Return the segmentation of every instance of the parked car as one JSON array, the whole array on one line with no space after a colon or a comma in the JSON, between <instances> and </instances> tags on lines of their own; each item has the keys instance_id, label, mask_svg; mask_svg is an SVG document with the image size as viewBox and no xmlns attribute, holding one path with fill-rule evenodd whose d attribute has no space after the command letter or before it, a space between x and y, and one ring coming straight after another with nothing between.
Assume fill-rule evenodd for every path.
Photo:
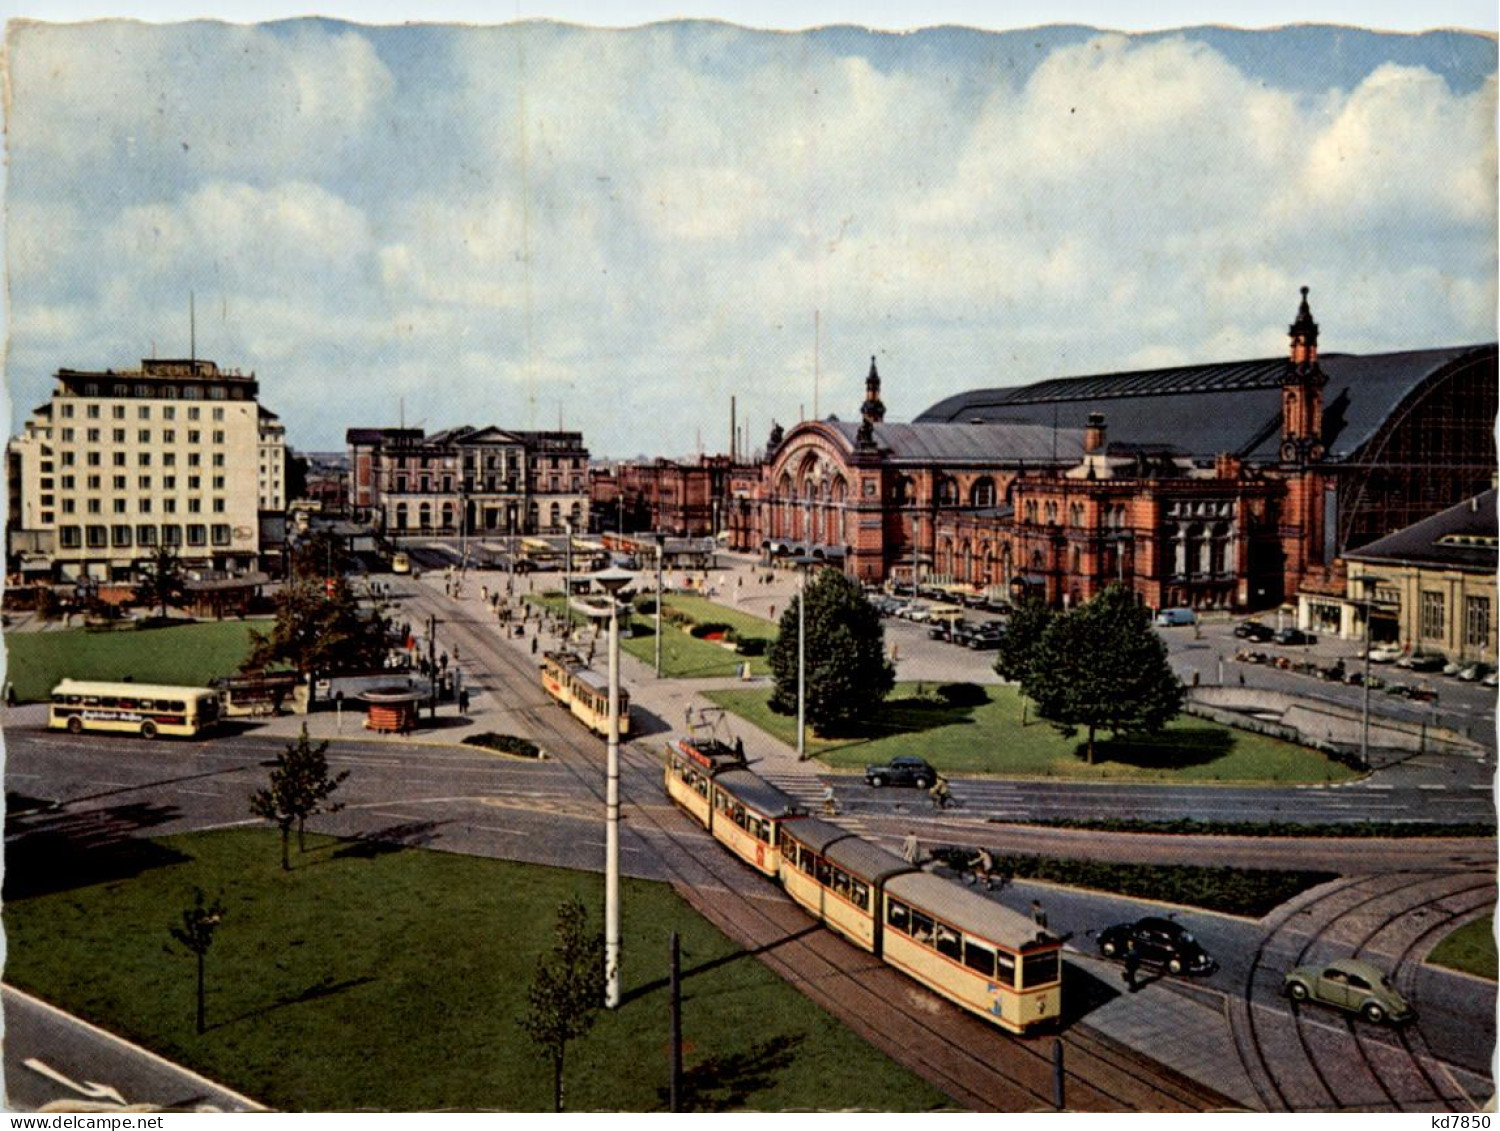
<instances>
[{"instance_id":1,"label":"parked car","mask_svg":"<svg viewBox=\"0 0 1500 1131\"><path fill-rule=\"evenodd\" d=\"M1002 638L1006 630L1005 623L997 621L989 621L975 626L973 630L966 634L961 642L970 649L979 650L998 649Z\"/></svg>"},{"instance_id":2,"label":"parked car","mask_svg":"<svg viewBox=\"0 0 1500 1131\"><path fill-rule=\"evenodd\" d=\"M1131 942L1141 963L1163 968L1173 974L1208 974L1217 969L1217 964L1191 933L1175 921L1160 917L1146 917L1130 923L1117 924L1106 929L1099 934L1099 950L1106 957L1119 957L1126 954Z\"/></svg>"},{"instance_id":3,"label":"parked car","mask_svg":"<svg viewBox=\"0 0 1500 1131\"><path fill-rule=\"evenodd\" d=\"M1403 653L1401 648L1397 645L1385 644L1385 645L1372 645L1369 656L1370 662L1376 664L1386 664L1393 663L1400 659Z\"/></svg>"},{"instance_id":4,"label":"parked car","mask_svg":"<svg viewBox=\"0 0 1500 1131\"><path fill-rule=\"evenodd\" d=\"M1447 661L1442 655L1433 653L1414 653L1397 662L1397 666L1402 667L1415 672L1426 673L1440 672Z\"/></svg>"},{"instance_id":5,"label":"parked car","mask_svg":"<svg viewBox=\"0 0 1500 1131\"><path fill-rule=\"evenodd\" d=\"M1171 608L1160 610L1155 619L1155 624L1159 627L1167 627L1190 626L1197 623L1197 617L1193 610L1186 608Z\"/></svg>"},{"instance_id":6,"label":"parked car","mask_svg":"<svg viewBox=\"0 0 1500 1131\"><path fill-rule=\"evenodd\" d=\"M1400 992L1395 989L1380 969L1365 961L1349 958L1340 958L1327 963L1300 966L1288 972L1284 977L1283 992L1295 1002L1315 1001L1359 1014L1372 1023L1406 1021L1415 1016L1415 1011Z\"/></svg>"},{"instance_id":7,"label":"parked car","mask_svg":"<svg viewBox=\"0 0 1500 1131\"><path fill-rule=\"evenodd\" d=\"M1492 670L1481 677L1480 681L1481 685L1490 688L1495 688L1500 685L1500 671Z\"/></svg>"},{"instance_id":8,"label":"parked car","mask_svg":"<svg viewBox=\"0 0 1500 1131\"><path fill-rule=\"evenodd\" d=\"M1271 641L1275 634L1274 630L1269 626L1257 620L1247 620L1237 625L1234 630L1234 636L1254 642L1263 643Z\"/></svg>"},{"instance_id":9,"label":"parked car","mask_svg":"<svg viewBox=\"0 0 1500 1131\"><path fill-rule=\"evenodd\" d=\"M914 756L898 756L883 764L866 766L865 779L870 786L880 788L887 785L902 786L913 786L920 789L928 789L936 780L938 775L934 768L922 758Z\"/></svg>"},{"instance_id":10,"label":"parked car","mask_svg":"<svg viewBox=\"0 0 1500 1131\"><path fill-rule=\"evenodd\" d=\"M1294 627L1285 627L1274 633L1273 642L1279 645L1310 645L1316 643L1316 636Z\"/></svg>"},{"instance_id":11,"label":"parked car","mask_svg":"<svg viewBox=\"0 0 1500 1131\"><path fill-rule=\"evenodd\" d=\"M963 635L975 627L974 623L961 617L954 617L935 620L929 619L929 625L927 634L930 639L959 642Z\"/></svg>"}]
</instances>

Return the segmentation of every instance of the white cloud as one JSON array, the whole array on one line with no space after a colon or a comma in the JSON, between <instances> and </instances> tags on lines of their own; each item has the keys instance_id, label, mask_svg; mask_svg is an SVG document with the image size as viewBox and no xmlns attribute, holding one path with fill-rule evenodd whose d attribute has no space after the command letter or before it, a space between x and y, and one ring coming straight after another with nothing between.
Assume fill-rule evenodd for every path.
<instances>
[{"instance_id":1,"label":"white cloud","mask_svg":"<svg viewBox=\"0 0 1500 1131\"><path fill-rule=\"evenodd\" d=\"M256 28L104 24L83 28L24 28L13 34L10 209L12 380L50 365L117 365L182 334L188 289L198 294L200 335L221 361L259 370L267 398L302 446L338 446L345 426L394 420L396 398L431 428L466 421L555 426L557 401L596 451L670 454L690 448L698 432L720 447L732 394L759 444L771 422L812 410L813 310L822 311L821 412L855 413L869 354L879 352L893 419L965 388L1138 365L1281 353L1300 283L1311 285L1327 349L1413 348L1494 336L1494 76L1461 94L1425 69L1387 64L1350 89L1286 90L1186 34L1145 41L1108 35L1050 51L1032 70L987 69L922 37L882 40L856 55L823 37L769 35L704 24L601 33L551 26L370 32L314 23Z\"/></svg>"}]
</instances>

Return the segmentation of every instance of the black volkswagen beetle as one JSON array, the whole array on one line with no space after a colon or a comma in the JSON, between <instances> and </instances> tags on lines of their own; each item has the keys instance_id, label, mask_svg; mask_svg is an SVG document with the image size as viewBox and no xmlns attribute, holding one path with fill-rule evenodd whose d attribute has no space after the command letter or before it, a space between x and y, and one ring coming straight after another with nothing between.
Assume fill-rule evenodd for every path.
<instances>
[{"instance_id":1,"label":"black volkswagen beetle","mask_svg":"<svg viewBox=\"0 0 1500 1131\"><path fill-rule=\"evenodd\" d=\"M1146 917L1131 923L1118 924L1105 929L1099 936L1099 951L1106 957L1124 957L1132 941L1141 964L1161 967L1173 974L1208 974L1217 969L1217 963L1202 947L1191 933L1175 921L1159 917Z\"/></svg>"}]
</instances>

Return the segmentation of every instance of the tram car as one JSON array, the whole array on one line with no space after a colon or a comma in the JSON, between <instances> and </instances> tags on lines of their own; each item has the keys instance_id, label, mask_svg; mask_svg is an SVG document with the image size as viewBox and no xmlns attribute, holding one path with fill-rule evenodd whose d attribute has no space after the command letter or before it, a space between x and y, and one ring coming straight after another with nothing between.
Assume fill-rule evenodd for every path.
<instances>
[{"instance_id":1,"label":"tram car","mask_svg":"<svg viewBox=\"0 0 1500 1131\"><path fill-rule=\"evenodd\" d=\"M789 896L829 927L866 951L879 954L882 922L874 895L888 878L913 869L902 857L826 821L811 816L801 821L781 824L782 883Z\"/></svg>"},{"instance_id":2,"label":"tram car","mask_svg":"<svg viewBox=\"0 0 1500 1131\"><path fill-rule=\"evenodd\" d=\"M1029 1027L1055 1020L1061 1012L1061 941L1027 917L953 881L931 873L914 871L891 877L880 890L883 925L880 955L883 960L955 1003L1013 1032L1025 1032Z\"/></svg>"},{"instance_id":3,"label":"tram car","mask_svg":"<svg viewBox=\"0 0 1500 1131\"><path fill-rule=\"evenodd\" d=\"M589 668L582 657L570 651L545 652L539 667L543 689L593 731L604 737L608 736L608 679ZM621 686L618 691L619 707L619 734L622 739L631 733L629 693Z\"/></svg>"},{"instance_id":4,"label":"tram car","mask_svg":"<svg viewBox=\"0 0 1500 1131\"><path fill-rule=\"evenodd\" d=\"M778 880L791 898L825 926L954 1003L1007 1031L1024 1034L1036 1026L1055 1022L1061 1011L1061 941L1029 918L949 879L920 870L889 850L801 810L790 797L747 769L742 754L720 744L711 749L698 740L683 738L668 744L665 770L667 794L724 845L763 874Z\"/></svg>"}]
</instances>

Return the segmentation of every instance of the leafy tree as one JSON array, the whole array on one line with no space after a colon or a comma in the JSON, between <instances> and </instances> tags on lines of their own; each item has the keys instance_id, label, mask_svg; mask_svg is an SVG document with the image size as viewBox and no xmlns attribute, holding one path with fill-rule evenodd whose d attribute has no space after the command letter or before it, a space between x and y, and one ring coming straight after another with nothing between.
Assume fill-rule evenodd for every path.
<instances>
[{"instance_id":1,"label":"leafy tree","mask_svg":"<svg viewBox=\"0 0 1500 1131\"><path fill-rule=\"evenodd\" d=\"M1006 630L1000 637L994 670L1006 680L1022 685L1022 707L1024 720L1026 679L1040 640L1055 615L1041 600L1032 598L1015 607L1008 618Z\"/></svg>"},{"instance_id":2,"label":"leafy tree","mask_svg":"<svg viewBox=\"0 0 1500 1131\"><path fill-rule=\"evenodd\" d=\"M1035 645L1021 672L1022 692L1036 702L1039 711L1063 736L1072 737L1083 727L1087 735L1087 762L1093 764L1096 732L1103 730L1114 734L1156 734L1180 711L1184 689L1168 663L1166 646L1151 627L1149 611L1125 588L1114 584L1091 601L1065 613L1054 615Z\"/></svg>"},{"instance_id":3,"label":"leafy tree","mask_svg":"<svg viewBox=\"0 0 1500 1131\"><path fill-rule=\"evenodd\" d=\"M349 566L349 557L344 542L329 531L320 529L312 531L298 541L292 551L291 566L292 577L301 580L323 580L330 577L341 578Z\"/></svg>"},{"instance_id":4,"label":"leafy tree","mask_svg":"<svg viewBox=\"0 0 1500 1131\"><path fill-rule=\"evenodd\" d=\"M160 617L165 618L168 606L179 601L184 593L184 573L182 563L175 550L167 546L160 546L141 568L141 577L136 586L137 597L145 604L158 606Z\"/></svg>"},{"instance_id":5,"label":"leafy tree","mask_svg":"<svg viewBox=\"0 0 1500 1131\"><path fill-rule=\"evenodd\" d=\"M287 664L302 673L336 674L380 668L386 653L388 625L378 612L363 613L351 589L337 576L331 596L322 581L299 581L284 585L275 597L275 621L269 636L251 629L251 652L241 669L256 670Z\"/></svg>"},{"instance_id":6,"label":"leafy tree","mask_svg":"<svg viewBox=\"0 0 1500 1131\"><path fill-rule=\"evenodd\" d=\"M326 740L316 745L311 743L304 723L298 740L280 753L269 775L268 785L254 792L249 801L251 814L275 822L281 833L282 869L289 872L289 839L292 826L297 827L299 851L304 851L305 821L320 812L337 812L343 807L341 803L325 804L330 796L349 775L349 770L330 777L326 753L329 744Z\"/></svg>"},{"instance_id":7,"label":"leafy tree","mask_svg":"<svg viewBox=\"0 0 1500 1131\"><path fill-rule=\"evenodd\" d=\"M806 718L818 735L844 733L859 719L866 718L894 687L894 668L886 657L883 631L878 615L854 581L835 569L820 569L811 577L806 588ZM782 715L797 712L798 673L798 598L784 611L770 657L774 687L769 707Z\"/></svg>"},{"instance_id":8,"label":"leafy tree","mask_svg":"<svg viewBox=\"0 0 1500 1131\"><path fill-rule=\"evenodd\" d=\"M205 1032L205 966L206 954L212 945L215 933L222 922L226 910L218 899L208 905L202 888L196 888L193 906L184 910L181 917L181 925L169 927L172 938L197 956L196 1032L201 1035Z\"/></svg>"},{"instance_id":9,"label":"leafy tree","mask_svg":"<svg viewBox=\"0 0 1500 1131\"><path fill-rule=\"evenodd\" d=\"M604 934L589 930L587 911L576 895L558 907L553 946L540 964L528 992L529 1012L519 1021L527 1035L553 1062L554 1111L563 1111L563 1073L567 1043L586 1034L593 1025L605 998Z\"/></svg>"}]
</instances>

